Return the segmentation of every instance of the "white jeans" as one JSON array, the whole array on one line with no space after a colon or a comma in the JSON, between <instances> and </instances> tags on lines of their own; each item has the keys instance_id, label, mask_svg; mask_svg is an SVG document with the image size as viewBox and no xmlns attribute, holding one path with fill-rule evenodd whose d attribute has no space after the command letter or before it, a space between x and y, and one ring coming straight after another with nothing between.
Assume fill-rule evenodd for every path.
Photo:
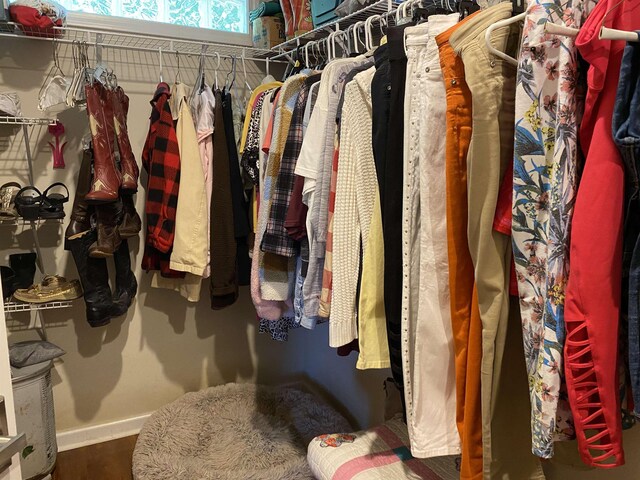
<instances>
[{"instance_id":1,"label":"white jeans","mask_svg":"<svg viewBox=\"0 0 640 480\"><path fill-rule=\"evenodd\" d=\"M413 457L423 458L460 453L460 439L456 424L455 356L450 312L446 210L445 169L446 97L435 36L458 22L458 14L430 16L428 23L406 29L407 68L404 122L403 285L402 334L404 380L408 427Z\"/></svg>"}]
</instances>

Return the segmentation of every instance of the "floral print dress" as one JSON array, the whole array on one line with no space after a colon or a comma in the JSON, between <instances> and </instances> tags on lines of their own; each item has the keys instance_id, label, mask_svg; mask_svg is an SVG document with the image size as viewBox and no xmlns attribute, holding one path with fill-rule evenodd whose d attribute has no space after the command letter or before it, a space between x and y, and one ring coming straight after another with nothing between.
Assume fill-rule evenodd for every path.
<instances>
[{"instance_id":1,"label":"floral print dress","mask_svg":"<svg viewBox=\"0 0 640 480\"><path fill-rule=\"evenodd\" d=\"M553 457L553 441L573 438L574 429L567 397L562 363L565 332L564 321L564 292L569 272L569 236L579 174L580 156L577 140L584 99L575 38L548 34L543 27L547 21L578 29L593 6L590 0L558 0L551 2L530 0L525 21L517 81L512 235L522 320L524 346L531 401L532 450L535 455L545 458Z\"/></svg>"}]
</instances>

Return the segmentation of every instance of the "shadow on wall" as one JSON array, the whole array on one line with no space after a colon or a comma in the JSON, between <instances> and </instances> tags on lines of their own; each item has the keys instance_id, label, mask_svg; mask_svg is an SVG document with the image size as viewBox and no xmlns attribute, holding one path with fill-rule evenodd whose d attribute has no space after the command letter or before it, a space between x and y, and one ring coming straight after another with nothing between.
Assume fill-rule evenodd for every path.
<instances>
[{"instance_id":1,"label":"shadow on wall","mask_svg":"<svg viewBox=\"0 0 640 480\"><path fill-rule=\"evenodd\" d=\"M68 351L54 371L54 390L58 430L88 426L139 415L156 409L186 392L228 382L248 382L280 384L306 377L311 379L344 412L350 412L356 424L367 426L382 416L384 397L382 383L388 372L357 372L354 357L340 358L328 346L326 325L311 332L301 329L291 333L289 343L274 342L268 334L258 334L258 324L248 288L241 288L239 300L232 306L219 312L210 309L207 280L203 282L202 299L196 304L190 304L176 292L150 287L151 276L140 269L142 243L131 241L132 259L139 284L138 296L126 316L105 327L93 329L86 323L82 301L69 309L45 312L50 340ZM158 54L105 49L102 57L114 70L130 99L129 130L132 146L138 160L147 134L150 101L158 81ZM50 43L27 39L0 41L0 91L17 91L22 100L24 115L45 116L37 110L38 94L51 66L52 52ZM57 115L66 128L65 170L53 170L48 142L51 138L46 127L31 127L31 146L34 156L35 185L41 190L57 181L65 182L73 199L82 150L82 137L89 131L85 111L70 108ZM0 184L14 180L26 186L28 177L21 134L0 127ZM72 258L63 250L62 237L68 218L63 225L47 225L40 229L45 271L76 279L77 274ZM8 227L11 235L0 234L0 249L3 254L33 250L33 240L28 229ZM189 84L194 80L198 65L198 55L180 59L180 80ZM164 55L164 80L172 84L178 75L177 64L173 55ZM70 45L59 45L59 55L63 71L69 76L73 71ZM233 94L240 99L247 97L242 70L239 64ZM260 66L247 62L249 82L255 87L264 76ZM11 333L13 341L35 338L36 333L18 328ZM232 62L226 58L217 74L220 88L224 83ZM209 84L215 84L214 59L206 59L206 78ZM144 191L141 187L136 199L137 210L142 214L144 207ZM16 327L28 320L18 317ZM71 201L64 209L70 213Z\"/></svg>"}]
</instances>

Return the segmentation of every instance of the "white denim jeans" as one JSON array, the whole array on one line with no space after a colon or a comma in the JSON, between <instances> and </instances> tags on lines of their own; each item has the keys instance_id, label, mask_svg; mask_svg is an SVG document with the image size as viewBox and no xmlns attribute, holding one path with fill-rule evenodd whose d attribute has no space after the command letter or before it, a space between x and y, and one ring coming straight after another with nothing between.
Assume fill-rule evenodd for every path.
<instances>
[{"instance_id":1,"label":"white denim jeans","mask_svg":"<svg viewBox=\"0 0 640 480\"><path fill-rule=\"evenodd\" d=\"M428 23L405 29L405 42L408 61L407 65L404 130L403 284L402 335L404 380L408 427L413 457L422 458L461 453L460 440L456 424L455 355L450 310L447 236L446 223L445 156L446 122L446 96L435 36L457 23L459 14L430 16Z\"/></svg>"}]
</instances>

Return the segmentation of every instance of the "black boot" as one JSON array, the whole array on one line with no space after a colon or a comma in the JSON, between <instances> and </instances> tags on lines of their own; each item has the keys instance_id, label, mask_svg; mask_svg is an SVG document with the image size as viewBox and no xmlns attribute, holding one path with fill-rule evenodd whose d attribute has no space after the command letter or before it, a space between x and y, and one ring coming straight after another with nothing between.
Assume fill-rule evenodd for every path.
<instances>
[{"instance_id":1,"label":"black boot","mask_svg":"<svg viewBox=\"0 0 640 480\"><path fill-rule=\"evenodd\" d=\"M97 239L97 232L93 230L81 237L72 239L67 239L66 246L72 253L83 289L86 308L86 315L88 323L93 327L106 326L112 318L121 315L121 306L113 301L112 294L109 284L107 264L105 258L89 258L89 248Z\"/></svg>"},{"instance_id":2,"label":"black boot","mask_svg":"<svg viewBox=\"0 0 640 480\"><path fill-rule=\"evenodd\" d=\"M9 255L9 261L11 269L16 273L15 282L16 288L26 289L33 285L36 269L36 253L30 252L32 253L16 254Z\"/></svg>"},{"instance_id":3,"label":"black boot","mask_svg":"<svg viewBox=\"0 0 640 480\"><path fill-rule=\"evenodd\" d=\"M115 265L116 279L116 286L113 298L114 302L120 304L124 310L122 314L126 313L137 293L137 282L134 274L131 268L130 252L127 240L123 240L113 256Z\"/></svg>"}]
</instances>

